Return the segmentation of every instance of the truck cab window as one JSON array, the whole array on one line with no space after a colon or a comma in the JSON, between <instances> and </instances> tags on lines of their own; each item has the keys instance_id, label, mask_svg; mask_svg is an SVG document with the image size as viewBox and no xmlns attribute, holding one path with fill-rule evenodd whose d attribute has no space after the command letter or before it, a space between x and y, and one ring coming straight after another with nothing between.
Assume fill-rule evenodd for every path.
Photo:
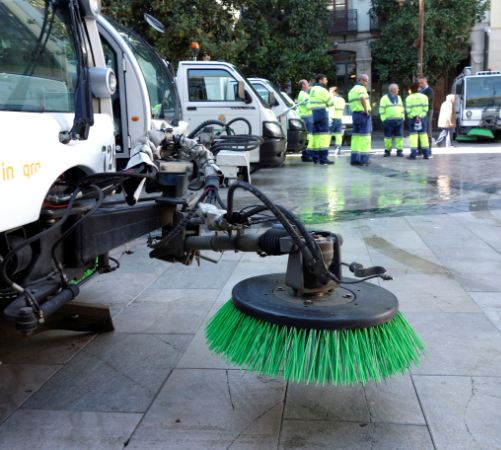
<instances>
[{"instance_id":1,"label":"truck cab window","mask_svg":"<svg viewBox=\"0 0 501 450\"><path fill-rule=\"evenodd\" d=\"M69 28L69 20L54 2L47 2L32 0L0 0L0 110L32 112L74 112L74 95L77 72L76 52Z\"/></svg>"},{"instance_id":2,"label":"truck cab window","mask_svg":"<svg viewBox=\"0 0 501 450\"><path fill-rule=\"evenodd\" d=\"M188 88L190 101L242 101L237 98L238 81L226 70L219 69L188 69Z\"/></svg>"}]
</instances>

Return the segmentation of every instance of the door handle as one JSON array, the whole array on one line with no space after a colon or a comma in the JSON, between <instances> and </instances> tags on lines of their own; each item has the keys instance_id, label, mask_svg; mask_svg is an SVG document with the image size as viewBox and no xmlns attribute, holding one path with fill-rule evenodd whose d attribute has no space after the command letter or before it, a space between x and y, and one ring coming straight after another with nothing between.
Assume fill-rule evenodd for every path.
<instances>
[{"instance_id":1,"label":"door handle","mask_svg":"<svg viewBox=\"0 0 501 450\"><path fill-rule=\"evenodd\" d=\"M187 107L188 112L189 111L193 111L197 110L197 108L192 106L191 107Z\"/></svg>"}]
</instances>

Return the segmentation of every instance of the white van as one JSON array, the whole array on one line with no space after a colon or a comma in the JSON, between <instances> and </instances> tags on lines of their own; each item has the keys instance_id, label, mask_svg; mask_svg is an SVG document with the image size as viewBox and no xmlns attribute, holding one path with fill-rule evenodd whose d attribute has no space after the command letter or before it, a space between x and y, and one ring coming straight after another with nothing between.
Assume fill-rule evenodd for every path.
<instances>
[{"instance_id":1,"label":"white van","mask_svg":"<svg viewBox=\"0 0 501 450\"><path fill-rule=\"evenodd\" d=\"M200 124L211 119L227 123L238 117L244 117L249 123L251 127L251 133L262 137L263 141L260 148L249 152L250 162L254 167L270 167L279 166L284 162L287 144L286 137L281 126L271 108L260 96L239 71L231 64L225 62L211 61L180 61L178 67L176 80L184 115L192 131ZM236 133L248 133L248 128L244 122L237 122L232 126Z\"/></svg>"},{"instance_id":2,"label":"white van","mask_svg":"<svg viewBox=\"0 0 501 450\"><path fill-rule=\"evenodd\" d=\"M117 79L117 89L112 98L113 112L117 145L116 149L117 167L122 167L126 164L136 140L142 137L149 129L159 129L172 128L175 134L185 134L188 128L188 123L182 120L182 109L173 74L168 65L148 43L135 32L107 19L102 16L98 16L97 23L107 66L115 72Z\"/></svg>"},{"instance_id":3,"label":"white van","mask_svg":"<svg viewBox=\"0 0 501 450\"><path fill-rule=\"evenodd\" d=\"M287 130L287 151L294 152L300 152L306 147L307 141L307 130L304 122L295 110L295 104L281 92L268 80L261 78L249 78L248 81L252 84L263 100L269 104L279 120L284 130Z\"/></svg>"}]
</instances>

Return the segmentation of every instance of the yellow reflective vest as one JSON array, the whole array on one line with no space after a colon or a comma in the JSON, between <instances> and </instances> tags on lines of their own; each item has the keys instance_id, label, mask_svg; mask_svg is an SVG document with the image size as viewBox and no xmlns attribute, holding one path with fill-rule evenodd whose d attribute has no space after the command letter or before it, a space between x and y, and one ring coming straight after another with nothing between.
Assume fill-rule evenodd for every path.
<instances>
[{"instance_id":1,"label":"yellow reflective vest","mask_svg":"<svg viewBox=\"0 0 501 450\"><path fill-rule=\"evenodd\" d=\"M426 117L428 112L428 98L425 94L419 93L413 93L406 98L405 106L405 110L408 118L413 119L417 117L422 118Z\"/></svg>"},{"instance_id":2,"label":"yellow reflective vest","mask_svg":"<svg viewBox=\"0 0 501 450\"><path fill-rule=\"evenodd\" d=\"M368 92L366 88L360 84L356 84L349 92L348 97L348 101L350 105L351 112L360 112L364 111L364 109L361 100L362 95L366 99L367 103L367 111L370 111L371 109Z\"/></svg>"},{"instance_id":3,"label":"yellow reflective vest","mask_svg":"<svg viewBox=\"0 0 501 450\"><path fill-rule=\"evenodd\" d=\"M309 99L310 99L310 97L309 93L303 90L301 90L298 95L297 100L298 105L297 110L298 113L300 117L307 117L312 115Z\"/></svg>"},{"instance_id":4,"label":"yellow reflective vest","mask_svg":"<svg viewBox=\"0 0 501 450\"><path fill-rule=\"evenodd\" d=\"M310 90L309 94L310 96L310 105L311 109L325 109L333 105L334 101L332 97L326 88L318 84L313 86Z\"/></svg>"},{"instance_id":5,"label":"yellow reflective vest","mask_svg":"<svg viewBox=\"0 0 501 450\"><path fill-rule=\"evenodd\" d=\"M404 110L404 106L401 97L397 94L397 102L393 103L390 99L388 94L382 97L380 101L379 110L381 121L389 120L394 119L404 119L405 115Z\"/></svg>"},{"instance_id":6,"label":"yellow reflective vest","mask_svg":"<svg viewBox=\"0 0 501 450\"><path fill-rule=\"evenodd\" d=\"M342 96L336 96L332 98L334 99L334 105L329 108L329 117L332 119L341 119L343 116L344 111L346 102L345 101Z\"/></svg>"}]
</instances>

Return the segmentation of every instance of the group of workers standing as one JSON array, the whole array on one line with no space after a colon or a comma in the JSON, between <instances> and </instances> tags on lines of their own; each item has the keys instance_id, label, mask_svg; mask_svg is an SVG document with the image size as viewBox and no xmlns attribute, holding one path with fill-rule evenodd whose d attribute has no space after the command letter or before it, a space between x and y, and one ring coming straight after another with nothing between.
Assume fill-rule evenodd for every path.
<instances>
[{"instance_id":1,"label":"group of workers standing","mask_svg":"<svg viewBox=\"0 0 501 450\"><path fill-rule=\"evenodd\" d=\"M407 118L410 152L408 159L416 159L419 153L425 159L431 158L431 145L430 130L433 90L429 87L425 77L421 77L410 89L410 93L403 102L399 94L399 87L396 83L389 84L388 93L381 98L379 106L380 117L383 124L384 134L385 157L391 156L394 141L397 157L403 157L404 124ZM301 89L297 99L299 115L303 118L309 133L308 146L303 152L302 161L323 165L334 164L328 157L331 138L335 139L335 153L339 154L343 136L342 119L346 103L334 86L327 91L327 76L320 74L315 77L315 82L311 88L306 80L299 81ZM364 166L369 164L372 130L370 97L367 88L369 81L368 75L363 74L357 77L357 82L348 94L348 102L352 113L351 164Z\"/></svg>"}]
</instances>

